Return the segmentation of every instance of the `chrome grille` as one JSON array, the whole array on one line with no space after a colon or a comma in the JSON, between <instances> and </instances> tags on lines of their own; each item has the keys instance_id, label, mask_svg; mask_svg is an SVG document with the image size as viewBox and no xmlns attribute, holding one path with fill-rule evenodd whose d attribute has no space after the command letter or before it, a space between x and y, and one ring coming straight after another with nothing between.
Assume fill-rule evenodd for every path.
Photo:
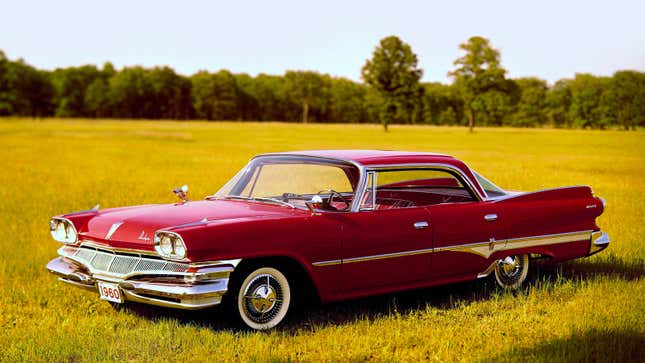
<instances>
[{"instance_id":1,"label":"chrome grille","mask_svg":"<svg viewBox=\"0 0 645 363\"><path fill-rule=\"evenodd\" d=\"M188 270L189 265L184 263L173 262L138 255L120 254L111 251L107 251L89 247L80 247L72 251L68 249L65 250L73 259L91 268L93 271L107 273L115 275L127 275L134 272L143 273L150 271L184 272Z\"/></svg>"},{"instance_id":2,"label":"chrome grille","mask_svg":"<svg viewBox=\"0 0 645 363\"><path fill-rule=\"evenodd\" d=\"M125 256L117 256L110 267L110 271L121 274L126 274L132 272L138 261L135 259Z\"/></svg>"},{"instance_id":3,"label":"chrome grille","mask_svg":"<svg viewBox=\"0 0 645 363\"><path fill-rule=\"evenodd\" d=\"M94 257L90 262L93 268L103 271L107 271L114 256L113 254L101 253L97 253Z\"/></svg>"}]
</instances>

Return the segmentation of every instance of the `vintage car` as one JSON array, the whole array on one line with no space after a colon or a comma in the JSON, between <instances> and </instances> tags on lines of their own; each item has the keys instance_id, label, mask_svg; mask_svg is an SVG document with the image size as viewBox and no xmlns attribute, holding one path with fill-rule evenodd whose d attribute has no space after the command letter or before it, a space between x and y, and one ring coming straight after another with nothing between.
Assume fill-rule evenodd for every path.
<instances>
[{"instance_id":1,"label":"vintage car","mask_svg":"<svg viewBox=\"0 0 645 363\"><path fill-rule=\"evenodd\" d=\"M566 187L525 193L504 191L452 156L430 153L357 150L278 152L257 156L215 194L198 201L187 201L186 188L174 190L182 200L177 203L136 206L101 210L95 209L52 217L50 227L52 237L63 244L58 251L59 257L49 262L47 268L65 282L94 291L103 299L118 304L128 301L182 309L199 309L225 303L236 311L240 321L253 329L268 329L280 324L299 298L311 294L322 303L482 278L492 274L503 289L517 289L528 276L530 258L545 258L561 261L587 256L607 248L610 238L594 223L606 205L588 186Z\"/></svg>"}]
</instances>

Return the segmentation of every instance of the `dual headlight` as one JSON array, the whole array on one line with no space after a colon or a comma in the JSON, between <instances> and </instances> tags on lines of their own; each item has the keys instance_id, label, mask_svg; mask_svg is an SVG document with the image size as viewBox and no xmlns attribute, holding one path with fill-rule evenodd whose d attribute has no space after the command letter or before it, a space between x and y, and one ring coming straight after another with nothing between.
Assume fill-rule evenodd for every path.
<instances>
[{"instance_id":1,"label":"dual headlight","mask_svg":"<svg viewBox=\"0 0 645 363\"><path fill-rule=\"evenodd\" d=\"M162 257L170 259L178 259L180 260L186 258L186 248L182 238L177 233L165 231L159 231L155 233L154 241L155 249Z\"/></svg>"},{"instance_id":2,"label":"dual headlight","mask_svg":"<svg viewBox=\"0 0 645 363\"><path fill-rule=\"evenodd\" d=\"M52 236L56 241L68 244L75 244L77 241L77 232L72 222L66 219L60 218L52 218L50 221L50 232Z\"/></svg>"}]
</instances>

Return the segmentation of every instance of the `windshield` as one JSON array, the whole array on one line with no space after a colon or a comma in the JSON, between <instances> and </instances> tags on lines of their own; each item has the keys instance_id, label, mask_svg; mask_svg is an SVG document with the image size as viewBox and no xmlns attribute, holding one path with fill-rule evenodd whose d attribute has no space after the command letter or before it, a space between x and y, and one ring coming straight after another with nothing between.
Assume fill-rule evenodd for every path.
<instances>
[{"instance_id":1,"label":"windshield","mask_svg":"<svg viewBox=\"0 0 645 363\"><path fill-rule=\"evenodd\" d=\"M329 198L331 190L339 193L348 205L352 202L359 177L359 171L354 165L337 161L310 157L288 156L266 156L255 158L236 175L213 196L217 198L240 199L246 199L259 201L285 203L298 207L305 207L305 202L310 201L313 196L319 194L324 198ZM342 199L336 196L336 200Z\"/></svg>"},{"instance_id":2,"label":"windshield","mask_svg":"<svg viewBox=\"0 0 645 363\"><path fill-rule=\"evenodd\" d=\"M506 195L506 192L478 173L473 170L471 170L474 175L479 183L486 193L489 198L499 197Z\"/></svg>"}]
</instances>

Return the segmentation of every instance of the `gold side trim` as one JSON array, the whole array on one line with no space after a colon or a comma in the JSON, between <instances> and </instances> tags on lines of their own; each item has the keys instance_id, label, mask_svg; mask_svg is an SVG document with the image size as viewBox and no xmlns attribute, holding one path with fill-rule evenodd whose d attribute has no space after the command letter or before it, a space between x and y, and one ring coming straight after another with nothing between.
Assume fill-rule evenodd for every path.
<instances>
[{"instance_id":1,"label":"gold side trim","mask_svg":"<svg viewBox=\"0 0 645 363\"><path fill-rule=\"evenodd\" d=\"M328 260L330 261L325 261L315 262L311 264L318 267L324 266L328 266L341 264L342 262L342 260Z\"/></svg>"},{"instance_id":2,"label":"gold side trim","mask_svg":"<svg viewBox=\"0 0 645 363\"><path fill-rule=\"evenodd\" d=\"M375 255L356 257L346 259L315 262L311 264L318 267L369 261L384 259L450 251L476 254L484 258L489 258L493 253L498 251L540 246L572 242L584 240L591 240L592 230L583 231L537 236L525 237L503 240L494 240L463 245L446 246L442 247L399 252Z\"/></svg>"},{"instance_id":3,"label":"gold side trim","mask_svg":"<svg viewBox=\"0 0 645 363\"><path fill-rule=\"evenodd\" d=\"M424 249L408 251L385 254L366 256L345 259L341 261L343 264L377 260L407 256L409 256L432 253L434 249L430 248L428 249Z\"/></svg>"}]
</instances>

